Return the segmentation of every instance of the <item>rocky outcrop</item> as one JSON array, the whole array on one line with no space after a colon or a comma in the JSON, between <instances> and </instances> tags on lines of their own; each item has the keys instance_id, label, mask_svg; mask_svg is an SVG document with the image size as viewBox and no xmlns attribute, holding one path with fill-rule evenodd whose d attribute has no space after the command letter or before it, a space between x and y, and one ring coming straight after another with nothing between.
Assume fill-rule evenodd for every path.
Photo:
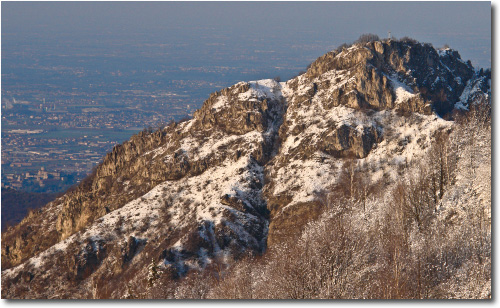
<instances>
[{"instance_id":1,"label":"rocky outcrop","mask_svg":"<svg viewBox=\"0 0 500 308\"><path fill-rule=\"evenodd\" d=\"M105 248L102 242L87 240L84 244L83 248L75 255L71 258L68 259L69 267L73 269L73 272L71 273L77 281L81 281L88 277L97 269L104 258L106 254Z\"/></svg>"},{"instance_id":2,"label":"rocky outcrop","mask_svg":"<svg viewBox=\"0 0 500 308\"><path fill-rule=\"evenodd\" d=\"M473 76L474 70L470 62L466 63L462 61L457 51L449 50L436 50L429 44L423 44L411 42L388 40L383 42L379 41L367 43L362 46L356 45L336 51L330 52L314 61L305 75L308 80L312 80L321 76L330 71L348 71L350 75L355 78L355 82L334 92L333 105L340 104L354 108L389 109L393 108L407 112L417 112L428 114L435 110L442 117L452 112L455 103L464 89L468 80ZM396 84L388 82L388 78L399 81L408 86L410 91L416 95L406 104L395 104L394 92Z\"/></svg>"},{"instance_id":3,"label":"rocky outcrop","mask_svg":"<svg viewBox=\"0 0 500 308\"><path fill-rule=\"evenodd\" d=\"M317 150L318 150L335 157L351 157L362 158L366 157L375 144L381 141L381 137L380 134L375 127L364 127L361 132L350 126L344 124L333 131L324 133L321 137L322 141L318 145Z\"/></svg>"}]
</instances>

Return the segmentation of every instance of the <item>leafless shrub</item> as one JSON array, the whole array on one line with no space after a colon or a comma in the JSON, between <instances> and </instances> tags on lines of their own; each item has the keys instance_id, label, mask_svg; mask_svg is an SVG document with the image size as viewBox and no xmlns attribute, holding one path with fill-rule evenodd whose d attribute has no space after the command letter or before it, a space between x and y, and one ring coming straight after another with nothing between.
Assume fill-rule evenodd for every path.
<instances>
[{"instance_id":1,"label":"leafless shrub","mask_svg":"<svg viewBox=\"0 0 500 308\"><path fill-rule=\"evenodd\" d=\"M378 35L369 33L367 33L360 35L360 37L354 42L356 43L360 43L362 44L375 41L379 41L380 39Z\"/></svg>"}]
</instances>

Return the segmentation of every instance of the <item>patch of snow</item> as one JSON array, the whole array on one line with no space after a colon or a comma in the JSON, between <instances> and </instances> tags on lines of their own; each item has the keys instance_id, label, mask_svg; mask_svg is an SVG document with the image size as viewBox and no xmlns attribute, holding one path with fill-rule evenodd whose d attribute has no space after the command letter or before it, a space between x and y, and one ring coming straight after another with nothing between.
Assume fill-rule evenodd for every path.
<instances>
[{"instance_id":1,"label":"patch of snow","mask_svg":"<svg viewBox=\"0 0 500 308\"><path fill-rule=\"evenodd\" d=\"M225 96L218 96L214 104L213 103L212 108L218 111L228 103L228 98Z\"/></svg>"},{"instance_id":2,"label":"patch of snow","mask_svg":"<svg viewBox=\"0 0 500 308\"><path fill-rule=\"evenodd\" d=\"M245 92L238 95L238 99L243 101L252 100L260 100L266 98L270 100L279 100L282 96L281 92L282 84L272 79L263 79L265 80L251 81L249 82L250 88L249 90Z\"/></svg>"},{"instance_id":3,"label":"patch of snow","mask_svg":"<svg viewBox=\"0 0 500 308\"><path fill-rule=\"evenodd\" d=\"M400 104L407 101L412 98L416 96L416 95L411 88L402 82L399 81L396 75L388 76L387 74L386 76L390 81L391 82L396 95L396 99L395 102L396 104Z\"/></svg>"},{"instance_id":4,"label":"patch of snow","mask_svg":"<svg viewBox=\"0 0 500 308\"><path fill-rule=\"evenodd\" d=\"M481 79L477 79L477 77L472 77L467 83L459 99L455 104L455 109L469 110L468 109L469 100L473 97L478 93L482 93L482 91L480 87Z\"/></svg>"}]
</instances>

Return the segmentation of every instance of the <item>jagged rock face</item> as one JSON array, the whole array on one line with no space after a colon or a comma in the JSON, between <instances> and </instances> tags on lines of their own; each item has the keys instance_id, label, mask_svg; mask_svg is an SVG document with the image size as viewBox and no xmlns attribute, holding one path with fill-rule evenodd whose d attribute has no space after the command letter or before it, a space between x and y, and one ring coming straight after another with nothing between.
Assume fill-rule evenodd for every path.
<instances>
[{"instance_id":1,"label":"jagged rock face","mask_svg":"<svg viewBox=\"0 0 500 308\"><path fill-rule=\"evenodd\" d=\"M198 130L202 129L209 130L217 127L226 133L230 134L241 135L253 131L263 132L267 129L269 122L273 120L267 113L269 108L268 103L268 99L266 98L260 100L256 98L250 100L247 94L250 90L250 84L241 82L231 87L215 93L210 96L201 109L195 112L194 117L197 120L195 126ZM227 108L220 108L225 105Z\"/></svg>"},{"instance_id":2,"label":"jagged rock face","mask_svg":"<svg viewBox=\"0 0 500 308\"><path fill-rule=\"evenodd\" d=\"M349 95L337 102L353 108L392 109L429 114L433 110L442 116L451 112L455 103L464 89L467 81L473 76L474 70L470 63L464 63L457 52L449 49L436 51L430 44L418 44L407 42L388 41L382 42L376 42L366 43L361 49L357 45L340 51L328 53L313 62L305 77L311 80L319 77L328 72L335 71L348 71L353 80L345 84L339 92L334 92L334 96L339 97L337 93ZM401 92L407 96L413 94L409 102L402 104L390 94ZM388 88L388 79L392 81Z\"/></svg>"},{"instance_id":3,"label":"jagged rock face","mask_svg":"<svg viewBox=\"0 0 500 308\"><path fill-rule=\"evenodd\" d=\"M489 98L489 76L482 72L475 72L470 64L463 63L457 53L451 50L437 51L429 45L406 42L385 41L368 43L328 53L314 62L306 73L286 82L264 80L240 83L211 95L190 121L172 124L158 132L142 132L107 154L93 175L74 190L32 214L15 227L2 234L2 282L17 285L28 279L42 285L66 272L70 284L39 291L29 296L46 296L57 291L60 296L83 295L85 288L91 287L94 280L116 282L116 287L108 296L121 297L127 288L125 277L145 278L144 268L152 259L174 275L181 275L190 269L203 268L215 260L262 252L288 235L299 232L303 225L318 215L323 207L318 196L338 181L341 168L346 160L353 159L370 167L369 178L390 181L396 166L422 155L435 132L452 127L452 123L436 115L451 115L453 107L465 109L475 98ZM12 293L2 289L3 297Z\"/></svg>"}]
</instances>

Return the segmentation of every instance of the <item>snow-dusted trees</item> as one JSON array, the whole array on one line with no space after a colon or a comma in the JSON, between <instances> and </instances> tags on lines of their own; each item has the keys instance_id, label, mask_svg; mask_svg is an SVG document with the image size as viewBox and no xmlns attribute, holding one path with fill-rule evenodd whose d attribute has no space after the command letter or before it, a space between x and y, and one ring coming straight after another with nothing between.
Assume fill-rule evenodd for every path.
<instances>
[{"instance_id":1,"label":"snow-dusted trees","mask_svg":"<svg viewBox=\"0 0 500 308\"><path fill-rule=\"evenodd\" d=\"M373 186L370 182L366 167L360 164L356 160L350 159L345 161L336 184L332 189L333 191L329 193L336 196L334 198L345 198L351 201L360 203L364 210L366 206L367 199L373 189Z\"/></svg>"},{"instance_id":2,"label":"snow-dusted trees","mask_svg":"<svg viewBox=\"0 0 500 308\"><path fill-rule=\"evenodd\" d=\"M152 260L148 267L148 276L147 278L148 286L151 287L155 286L159 281L161 276L162 272L158 265L156 264L154 260Z\"/></svg>"},{"instance_id":3,"label":"snow-dusted trees","mask_svg":"<svg viewBox=\"0 0 500 308\"><path fill-rule=\"evenodd\" d=\"M347 297L350 282L348 280L352 259L356 250L356 241L348 237L347 226L344 220L344 213L331 211L315 223L308 226L300 238L296 242L288 241L275 246L263 257L258 259L250 258L238 263L231 273L221 281L210 293L210 298L285 298L296 299L319 298L343 298Z\"/></svg>"}]
</instances>

